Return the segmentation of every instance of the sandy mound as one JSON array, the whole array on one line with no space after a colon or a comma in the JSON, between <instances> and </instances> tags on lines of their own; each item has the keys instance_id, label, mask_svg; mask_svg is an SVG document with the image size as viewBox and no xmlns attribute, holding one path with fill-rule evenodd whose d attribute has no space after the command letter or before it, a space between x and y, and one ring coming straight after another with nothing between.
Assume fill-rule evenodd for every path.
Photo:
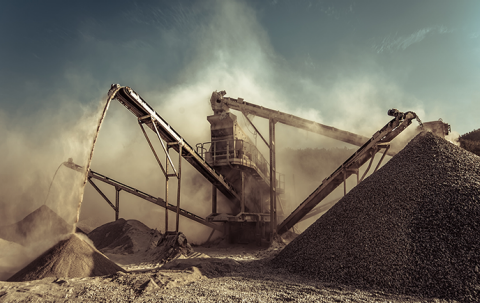
<instances>
[{"instance_id":1,"label":"sandy mound","mask_svg":"<svg viewBox=\"0 0 480 303\"><path fill-rule=\"evenodd\" d=\"M68 224L66 221L53 211L47 205L43 205L20 221L10 225L0 227L0 238L13 242L25 245L30 242L39 240L72 232L72 225Z\"/></svg>"},{"instance_id":2,"label":"sandy mound","mask_svg":"<svg viewBox=\"0 0 480 303\"><path fill-rule=\"evenodd\" d=\"M480 300L480 158L430 133L421 133L381 169L354 188L332 208L292 242L272 260L272 265L285 268L290 271L326 281L416 295L454 299L464 302Z\"/></svg>"},{"instance_id":3,"label":"sandy mound","mask_svg":"<svg viewBox=\"0 0 480 303\"><path fill-rule=\"evenodd\" d=\"M61 241L53 247L44 253L24 268L8 279L8 281L27 281L40 279L48 277L65 278L102 276L116 273L124 270L88 244L75 235L72 235L66 240Z\"/></svg>"},{"instance_id":4,"label":"sandy mound","mask_svg":"<svg viewBox=\"0 0 480 303\"><path fill-rule=\"evenodd\" d=\"M142 251L146 251L154 240L159 238L162 235L157 231L151 229L139 221L135 220L126 220L121 218L113 222L107 223L95 229L88 234L88 236L93 242L97 249L105 253L126 254L136 253Z\"/></svg>"}]
</instances>

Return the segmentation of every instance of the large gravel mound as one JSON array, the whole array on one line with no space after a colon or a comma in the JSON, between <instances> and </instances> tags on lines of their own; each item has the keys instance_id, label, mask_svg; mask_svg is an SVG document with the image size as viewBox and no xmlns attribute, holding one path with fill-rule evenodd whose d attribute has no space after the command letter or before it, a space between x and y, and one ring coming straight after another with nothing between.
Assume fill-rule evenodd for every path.
<instances>
[{"instance_id":1,"label":"large gravel mound","mask_svg":"<svg viewBox=\"0 0 480 303\"><path fill-rule=\"evenodd\" d=\"M74 234L66 240L61 241L7 280L10 281L28 281L42 279L48 277L64 278L85 277L101 276L106 275L113 274L119 271L125 272L122 268L113 262Z\"/></svg>"},{"instance_id":2,"label":"large gravel mound","mask_svg":"<svg viewBox=\"0 0 480 303\"><path fill-rule=\"evenodd\" d=\"M462 149L428 132L420 134L378 171L354 188L333 207L279 253L272 261L272 265L325 281L407 294L454 299L464 302L478 302L480 298L480 157Z\"/></svg>"},{"instance_id":3,"label":"large gravel mound","mask_svg":"<svg viewBox=\"0 0 480 303\"><path fill-rule=\"evenodd\" d=\"M136 220L126 220L121 218L113 222L110 222L98 227L89 233L88 236L93 242L96 248L105 253L130 254L142 251L149 249L151 242L161 236L159 232L151 229L140 221Z\"/></svg>"},{"instance_id":4,"label":"large gravel mound","mask_svg":"<svg viewBox=\"0 0 480 303\"><path fill-rule=\"evenodd\" d=\"M55 236L71 233L73 229L73 225L69 224L61 217L47 206L43 205L19 221L10 225L0 227L0 238L13 242L20 243L18 244L26 245L30 242L34 242Z\"/></svg>"}]
</instances>

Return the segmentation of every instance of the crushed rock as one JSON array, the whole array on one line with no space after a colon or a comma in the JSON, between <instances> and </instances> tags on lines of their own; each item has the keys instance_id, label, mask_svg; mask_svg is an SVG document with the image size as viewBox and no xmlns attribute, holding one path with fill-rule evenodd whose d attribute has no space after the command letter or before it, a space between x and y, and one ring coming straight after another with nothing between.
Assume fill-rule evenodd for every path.
<instances>
[{"instance_id":1,"label":"crushed rock","mask_svg":"<svg viewBox=\"0 0 480 303\"><path fill-rule=\"evenodd\" d=\"M416 136L407 146L380 169L355 187L333 207L286 247L270 262L271 266L323 281L370 289L377 289L396 293L458 300L462 302L479 302L480 295L480 158L428 132Z\"/></svg>"},{"instance_id":2,"label":"crushed rock","mask_svg":"<svg viewBox=\"0 0 480 303\"><path fill-rule=\"evenodd\" d=\"M160 268L163 270L194 270L194 268L198 269L202 274L210 278L214 277L223 276L230 273L235 271L241 264L235 260L224 258L225 259L217 258L192 258L188 259L179 259L173 260L167 263Z\"/></svg>"},{"instance_id":3,"label":"crushed rock","mask_svg":"<svg viewBox=\"0 0 480 303\"><path fill-rule=\"evenodd\" d=\"M138 220L126 220L121 218L113 222L110 222L98 227L92 231L88 233L88 237L92 240L96 248L104 253L121 254L130 254L147 251L150 247L151 243L158 240L162 235L157 230L153 230Z\"/></svg>"},{"instance_id":4,"label":"crushed rock","mask_svg":"<svg viewBox=\"0 0 480 303\"><path fill-rule=\"evenodd\" d=\"M61 241L41 255L25 267L8 279L8 281L26 281L42 279L48 277L63 278L86 277L100 276L113 274L119 271L125 271L121 267L117 265L80 238L74 234L65 240Z\"/></svg>"},{"instance_id":5,"label":"crushed rock","mask_svg":"<svg viewBox=\"0 0 480 303\"><path fill-rule=\"evenodd\" d=\"M47 206L43 205L18 222L10 225L0 227L0 238L23 245L27 245L40 239L44 239L48 237L55 237L61 235L72 233L73 225L69 224L61 217Z\"/></svg>"}]
</instances>

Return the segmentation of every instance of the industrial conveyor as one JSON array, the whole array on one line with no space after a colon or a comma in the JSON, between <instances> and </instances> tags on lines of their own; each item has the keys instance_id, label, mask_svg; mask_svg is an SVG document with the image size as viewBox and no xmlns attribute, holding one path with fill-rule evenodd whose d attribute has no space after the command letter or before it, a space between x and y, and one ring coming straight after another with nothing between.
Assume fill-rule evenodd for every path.
<instances>
[{"instance_id":1,"label":"industrial conveyor","mask_svg":"<svg viewBox=\"0 0 480 303\"><path fill-rule=\"evenodd\" d=\"M390 142L407 127L411 124L413 119L419 119L414 112L401 113L397 110L390 110L388 114L395 117L380 130L378 131L362 146L334 172L322 182L320 186L289 215L282 223L278 225L277 234L283 234L304 218L308 213L343 182L346 187L346 179L353 174L357 174L357 182L362 181L372 164L375 154L382 148L386 149L382 157L375 170L379 167L390 146ZM359 168L368 161L370 159L370 164L360 180L359 178Z\"/></svg>"},{"instance_id":2,"label":"industrial conveyor","mask_svg":"<svg viewBox=\"0 0 480 303\"><path fill-rule=\"evenodd\" d=\"M164 199L150 195L144 192L108 177L94 171L90 170L88 174L88 181L92 186L116 212L116 219L118 219L119 209L119 195L117 194L116 197L115 205L111 202L92 180L93 179L103 182L114 187L118 194L122 190L133 195L174 212L177 212L177 206L166 202ZM180 208L179 213L182 216L214 229L223 231L223 227L208 221L207 220L184 209ZM85 168L74 163L70 158L69 161L62 163L67 167L83 173L84 169Z\"/></svg>"},{"instance_id":3,"label":"industrial conveyor","mask_svg":"<svg viewBox=\"0 0 480 303\"><path fill-rule=\"evenodd\" d=\"M179 134L136 93L130 87L121 87L116 93L114 97L136 116L136 117L154 131L159 133L162 139L166 141L170 148L172 148L178 153L182 144L182 149L181 156L188 162L198 171L221 192L230 200L240 200L240 197L232 185L227 182L222 175L218 174ZM116 86L112 86L111 92L120 87L117 83Z\"/></svg>"}]
</instances>

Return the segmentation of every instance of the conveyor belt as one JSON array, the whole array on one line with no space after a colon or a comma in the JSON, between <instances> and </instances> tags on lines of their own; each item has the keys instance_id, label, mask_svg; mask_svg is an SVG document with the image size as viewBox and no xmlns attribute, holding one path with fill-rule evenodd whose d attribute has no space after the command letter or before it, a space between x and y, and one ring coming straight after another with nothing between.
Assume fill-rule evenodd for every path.
<instances>
[{"instance_id":1,"label":"conveyor belt","mask_svg":"<svg viewBox=\"0 0 480 303\"><path fill-rule=\"evenodd\" d=\"M115 187L136 196L155 204L168 209L173 212L177 212L177 207L169 203L168 204L161 198L153 196L132 187L98 173L90 170L88 178L91 179L95 179ZM223 231L222 227L218 225L208 221L201 217L185 210L181 208L179 214L187 218L207 226L218 230Z\"/></svg>"},{"instance_id":2,"label":"conveyor belt","mask_svg":"<svg viewBox=\"0 0 480 303\"><path fill-rule=\"evenodd\" d=\"M415 113L411 112L404 113L397 113L397 116L387 124L361 147L333 173L323 181L321 185L285 219L277 228L277 233L282 234L290 229L304 217L317 205L343 182L356 171L358 174L358 169L375 155L379 151L380 147L385 147L402 131L411 124L411 121L417 117Z\"/></svg>"},{"instance_id":3,"label":"conveyor belt","mask_svg":"<svg viewBox=\"0 0 480 303\"><path fill-rule=\"evenodd\" d=\"M115 207L93 182L91 179L95 179L110 185L114 186L117 190L122 190L143 199L172 211L173 212L177 212L177 207L169 203L168 204L161 198L153 196L127 185L103 175L94 171L90 170L88 175L88 179L92 186L103 196L106 201L111 207L115 209ZM185 210L181 208L179 210L179 214L187 218L207 226L218 230L223 231L222 227L218 225L208 221L201 217ZM82 173L84 172L84 167L76 164L70 159L68 160L70 161L62 163L67 167Z\"/></svg>"},{"instance_id":4,"label":"conveyor belt","mask_svg":"<svg viewBox=\"0 0 480 303\"><path fill-rule=\"evenodd\" d=\"M229 199L235 201L240 201L239 195L233 187L224 177L215 171L171 126L136 93L130 87L121 87L114 97L135 115L138 119L142 121L155 132L155 127L157 128L163 140L172 145L169 146L178 152L180 148L178 144L182 144L182 157L188 162L221 192ZM111 91L119 87L119 84L112 86ZM155 126L153 124L151 121L154 121Z\"/></svg>"}]
</instances>

